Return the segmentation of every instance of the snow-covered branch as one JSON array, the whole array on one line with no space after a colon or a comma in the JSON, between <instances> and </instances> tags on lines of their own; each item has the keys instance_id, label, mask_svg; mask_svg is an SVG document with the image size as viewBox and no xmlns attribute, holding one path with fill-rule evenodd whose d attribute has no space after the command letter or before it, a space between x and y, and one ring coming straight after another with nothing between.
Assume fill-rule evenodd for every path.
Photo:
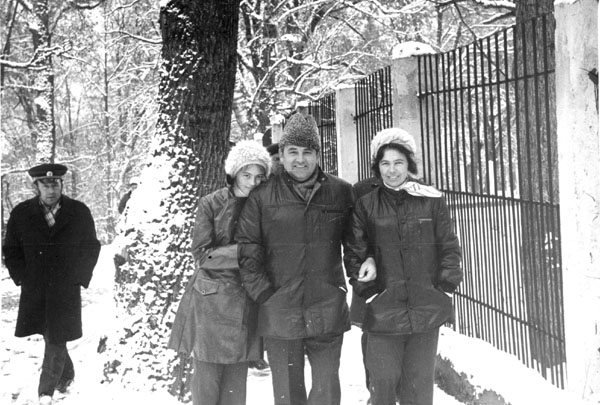
<instances>
[{"instance_id":1,"label":"snow-covered branch","mask_svg":"<svg viewBox=\"0 0 600 405\"><path fill-rule=\"evenodd\" d=\"M121 30L117 30L115 31L110 31L106 33L111 34L120 34L134 39L138 41L147 43L155 45L160 45L163 41L160 39L146 38L139 35L137 35Z\"/></svg>"},{"instance_id":2,"label":"snow-covered branch","mask_svg":"<svg viewBox=\"0 0 600 405\"><path fill-rule=\"evenodd\" d=\"M36 49L34 53L31 57L29 61L23 62L12 61L4 58L0 58L0 65L10 68L17 69L21 69L42 70L47 68L44 66L40 66L41 61L49 56L58 56L68 51L67 47L57 45L50 47L41 47Z\"/></svg>"}]
</instances>

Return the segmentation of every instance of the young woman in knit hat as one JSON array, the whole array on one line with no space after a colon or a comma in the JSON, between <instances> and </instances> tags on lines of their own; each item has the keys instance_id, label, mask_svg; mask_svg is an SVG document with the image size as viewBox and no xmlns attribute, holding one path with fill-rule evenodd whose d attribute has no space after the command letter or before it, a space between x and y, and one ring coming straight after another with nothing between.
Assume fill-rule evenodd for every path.
<instances>
[{"instance_id":1,"label":"young woman in knit hat","mask_svg":"<svg viewBox=\"0 0 600 405\"><path fill-rule=\"evenodd\" d=\"M256 322L257 310L255 304L248 298L240 279L234 234L239 214L250 192L268 177L270 169L270 158L265 148L256 141L240 141L231 150L225 162L228 185L200 199L193 234L192 249L196 270L187 286L174 321L169 346L180 353L192 355L194 368L191 390L194 405L224 405L245 404L248 362L259 359L259 340L256 334Z\"/></svg>"},{"instance_id":2,"label":"young woman in knit hat","mask_svg":"<svg viewBox=\"0 0 600 405\"><path fill-rule=\"evenodd\" d=\"M417 167L414 158L416 147L413 137L402 129L393 128L380 131L371 142L372 170L382 184L357 200L352 220L352 238L349 250L344 258L347 271L351 274L358 273L361 267L371 267L377 274L376 279L367 283L350 280L356 293L366 299L367 307L362 330L367 333L366 346L366 366L369 374L369 386L372 405L395 405L398 398L402 404L432 404L435 360L440 326L454 318L450 295L462 280L461 251L444 198L441 192L416 180Z\"/></svg>"}]
</instances>

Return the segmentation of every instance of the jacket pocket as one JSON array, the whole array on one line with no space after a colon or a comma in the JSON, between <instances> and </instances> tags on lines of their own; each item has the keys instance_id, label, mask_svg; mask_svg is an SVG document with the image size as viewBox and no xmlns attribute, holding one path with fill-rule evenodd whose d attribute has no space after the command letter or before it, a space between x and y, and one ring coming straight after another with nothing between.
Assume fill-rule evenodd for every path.
<instances>
[{"instance_id":1,"label":"jacket pocket","mask_svg":"<svg viewBox=\"0 0 600 405\"><path fill-rule=\"evenodd\" d=\"M219 287L219 283L213 280L197 277L194 285L194 289L204 296L215 294L218 292Z\"/></svg>"}]
</instances>

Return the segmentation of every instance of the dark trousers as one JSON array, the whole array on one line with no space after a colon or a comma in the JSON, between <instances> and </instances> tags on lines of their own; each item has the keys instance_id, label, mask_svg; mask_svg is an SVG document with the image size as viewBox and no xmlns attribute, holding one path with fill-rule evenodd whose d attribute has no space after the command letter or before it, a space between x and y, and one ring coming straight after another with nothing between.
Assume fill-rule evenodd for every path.
<instances>
[{"instance_id":1,"label":"dark trousers","mask_svg":"<svg viewBox=\"0 0 600 405\"><path fill-rule=\"evenodd\" d=\"M271 338L265 338L265 344L272 375L274 398L275 405L339 405L341 398L339 375L339 368L343 335L335 335L291 340L287 340ZM304 356L306 352L311 368L312 386L307 400L304 376Z\"/></svg>"},{"instance_id":2,"label":"dark trousers","mask_svg":"<svg viewBox=\"0 0 600 405\"><path fill-rule=\"evenodd\" d=\"M439 327L429 332L401 335L384 335L368 334L367 341L367 365L369 372L371 403L375 405L395 405L397 394L401 405L433 405L434 372L439 332Z\"/></svg>"},{"instance_id":3,"label":"dark trousers","mask_svg":"<svg viewBox=\"0 0 600 405\"><path fill-rule=\"evenodd\" d=\"M368 334L367 332L363 332L361 336L361 348L363 363L365 374L365 380L367 389L369 389L370 384L369 383L369 372L367 367L366 356L367 346Z\"/></svg>"},{"instance_id":4,"label":"dark trousers","mask_svg":"<svg viewBox=\"0 0 600 405\"><path fill-rule=\"evenodd\" d=\"M192 378L192 385L191 389L193 405L245 405L246 401L246 386L248 367L248 362L243 362L232 364L221 364L198 361L194 360L194 370Z\"/></svg>"},{"instance_id":5,"label":"dark trousers","mask_svg":"<svg viewBox=\"0 0 600 405\"><path fill-rule=\"evenodd\" d=\"M56 387L60 383L74 378L74 366L68 352L66 342L58 343L50 343L48 338L44 335L45 347L42 368L38 390L38 395L53 395Z\"/></svg>"}]
</instances>

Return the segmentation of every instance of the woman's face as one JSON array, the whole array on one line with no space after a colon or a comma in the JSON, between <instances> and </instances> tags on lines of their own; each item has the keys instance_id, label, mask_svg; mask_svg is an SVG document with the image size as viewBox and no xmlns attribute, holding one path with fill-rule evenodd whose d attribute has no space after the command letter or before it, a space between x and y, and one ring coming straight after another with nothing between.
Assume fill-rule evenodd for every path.
<instances>
[{"instance_id":1,"label":"woman's face","mask_svg":"<svg viewBox=\"0 0 600 405\"><path fill-rule=\"evenodd\" d=\"M379 163L379 168L382 180L387 186L394 188L398 187L405 182L408 176L408 159L404 154L395 149L386 149L380 162Z\"/></svg>"},{"instance_id":2,"label":"woman's face","mask_svg":"<svg viewBox=\"0 0 600 405\"><path fill-rule=\"evenodd\" d=\"M243 197L248 196L251 190L265 180L265 171L263 167L255 164L251 164L243 167L240 171L236 174L234 184L234 194L239 197Z\"/></svg>"}]
</instances>

